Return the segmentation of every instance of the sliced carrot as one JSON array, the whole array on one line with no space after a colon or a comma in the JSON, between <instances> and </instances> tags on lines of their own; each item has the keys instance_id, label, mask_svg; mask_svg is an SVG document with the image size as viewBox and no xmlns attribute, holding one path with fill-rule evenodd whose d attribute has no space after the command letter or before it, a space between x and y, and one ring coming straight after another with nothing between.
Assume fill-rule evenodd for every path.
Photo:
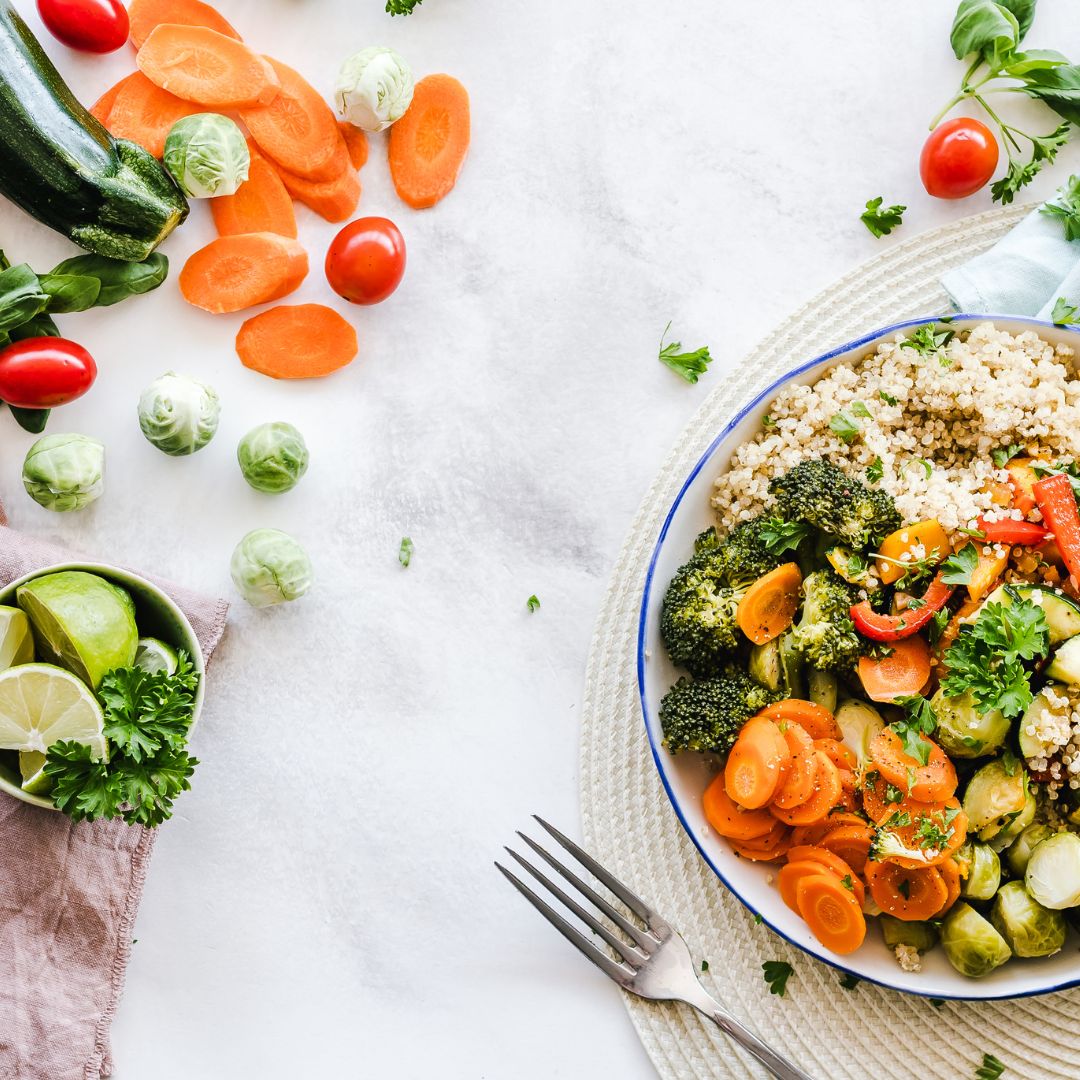
<instances>
[{"instance_id":1,"label":"sliced carrot","mask_svg":"<svg viewBox=\"0 0 1080 1080\"><path fill-rule=\"evenodd\" d=\"M346 160L346 166L340 174L332 180L321 182L311 181L279 168L279 174L287 190L293 198L307 206L326 220L334 223L347 220L355 212L361 196L361 183L355 171Z\"/></svg>"},{"instance_id":2,"label":"sliced carrot","mask_svg":"<svg viewBox=\"0 0 1080 1080\"><path fill-rule=\"evenodd\" d=\"M724 771L726 788L731 799L746 809L758 809L771 801L778 787L785 779L791 760L791 754L787 743L774 722L762 717L754 717L744 725L729 753Z\"/></svg>"},{"instance_id":3,"label":"sliced carrot","mask_svg":"<svg viewBox=\"0 0 1080 1080\"><path fill-rule=\"evenodd\" d=\"M257 232L270 232L293 238L297 237L297 224L292 200L275 167L258 153L253 144L249 144L250 162L248 178L233 195L210 199L211 212L219 236L229 236Z\"/></svg>"},{"instance_id":4,"label":"sliced carrot","mask_svg":"<svg viewBox=\"0 0 1080 1080\"><path fill-rule=\"evenodd\" d=\"M796 903L799 912L816 938L827 948L840 955L852 953L862 945L866 931L866 919L854 894L831 874L806 875L796 884Z\"/></svg>"},{"instance_id":5,"label":"sliced carrot","mask_svg":"<svg viewBox=\"0 0 1080 1080\"><path fill-rule=\"evenodd\" d=\"M858 662L858 675L867 696L873 701L892 702L896 697L916 695L925 685L931 674L931 650L925 639L917 633L905 638L890 642L886 656L862 656Z\"/></svg>"},{"instance_id":6,"label":"sliced carrot","mask_svg":"<svg viewBox=\"0 0 1080 1080\"><path fill-rule=\"evenodd\" d=\"M791 843L791 829L776 821L776 826L765 836L746 841L729 841L733 849L741 856L754 861L771 862L778 861L786 855Z\"/></svg>"},{"instance_id":7,"label":"sliced carrot","mask_svg":"<svg viewBox=\"0 0 1080 1080\"><path fill-rule=\"evenodd\" d=\"M471 136L469 99L465 88L453 77L443 74L426 76L416 84L412 102L405 114L391 127L388 148L390 170L397 194L406 204L416 209L432 207L453 189L467 153Z\"/></svg>"},{"instance_id":8,"label":"sliced carrot","mask_svg":"<svg viewBox=\"0 0 1080 1080\"><path fill-rule=\"evenodd\" d=\"M883 855L880 860L893 862L901 866L914 869L930 865L938 865L950 860L967 839L968 820L958 801L954 798L944 802L928 803L907 799L900 803L893 814L877 824L891 833L907 848L919 853L917 857L910 858L899 855Z\"/></svg>"},{"instance_id":9,"label":"sliced carrot","mask_svg":"<svg viewBox=\"0 0 1080 1080\"><path fill-rule=\"evenodd\" d=\"M937 867L946 886L947 892L947 898L941 909L936 913L935 918L942 918L960 897L961 889L961 874L960 867L955 858L949 858Z\"/></svg>"},{"instance_id":10,"label":"sliced carrot","mask_svg":"<svg viewBox=\"0 0 1080 1080\"><path fill-rule=\"evenodd\" d=\"M737 611L737 621L740 628L749 640L757 645L765 644L778 636L791 625L800 602L801 572L797 564L792 562L781 565L758 579L747 589L739 603Z\"/></svg>"},{"instance_id":11,"label":"sliced carrot","mask_svg":"<svg viewBox=\"0 0 1080 1080\"><path fill-rule=\"evenodd\" d=\"M854 773L858 766L858 759L852 750L841 741L833 738L821 738L814 740L814 747L823 751L842 773L851 773L851 786L855 787L855 780ZM848 787L848 782L845 778L844 785Z\"/></svg>"},{"instance_id":12,"label":"sliced carrot","mask_svg":"<svg viewBox=\"0 0 1080 1080\"><path fill-rule=\"evenodd\" d=\"M789 698L768 706L761 714L779 722L790 721L797 723L809 734L812 739L827 738L842 740L843 735L831 712L816 703L800 699Z\"/></svg>"},{"instance_id":13,"label":"sliced carrot","mask_svg":"<svg viewBox=\"0 0 1080 1080\"><path fill-rule=\"evenodd\" d=\"M201 112L200 107L183 100L156 85L140 72L136 72L119 86L109 113L108 127L111 134L137 143L158 159L163 156L167 137L174 124L183 118Z\"/></svg>"},{"instance_id":14,"label":"sliced carrot","mask_svg":"<svg viewBox=\"0 0 1080 1080\"><path fill-rule=\"evenodd\" d=\"M835 829L848 826L862 826L867 824L864 818L855 813L839 810L833 810L822 821L812 825L795 827L792 832L792 845L820 845L823 838Z\"/></svg>"},{"instance_id":15,"label":"sliced carrot","mask_svg":"<svg viewBox=\"0 0 1080 1080\"><path fill-rule=\"evenodd\" d=\"M269 104L241 110L241 117L261 151L287 171L309 180L324 181L333 179L341 173L343 161L348 161L348 150L334 114L322 96L295 70L270 57L263 57L273 69L280 85L279 92Z\"/></svg>"},{"instance_id":16,"label":"sliced carrot","mask_svg":"<svg viewBox=\"0 0 1080 1080\"><path fill-rule=\"evenodd\" d=\"M956 640L965 621L979 609L981 603L967 599L962 604L950 620L936 642L933 651L939 662L938 671L939 675L943 675L945 670L941 662L944 655Z\"/></svg>"},{"instance_id":17,"label":"sliced carrot","mask_svg":"<svg viewBox=\"0 0 1080 1080\"><path fill-rule=\"evenodd\" d=\"M847 775L842 769L840 771L842 786L842 791L841 796L835 808L844 811L854 813L858 812L860 808L855 787L846 787L847 781Z\"/></svg>"},{"instance_id":18,"label":"sliced carrot","mask_svg":"<svg viewBox=\"0 0 1080 1080\"><path fill-rule=\"evenodd\" d=\"M859 875L863 872L873 838L872 830L866 825L850 825L831 830L820 841L822 847L839 856Z\"/></svg>"},{"instance_id":19,"label":"sliced carrot","mask_svg":"<svg viewBox=\"0 0 1080 1080\"><path fill-rule=\"evenodd\" d=\"M743 842L764 836L775 827L775 819L765 810L745 810L729 798L725 787L724 776L721 772L712 781L703 795L703 811L708 822L718 834L732 840Z\"/></svg>"},{"instance_id":20,"label":"sliced carrot","mask_svg":"<svg viewBox=\"0 0 1080 1080\"><path fill-rule=\"evenodd\" d=\"M357 355L358 343L355 329L336 311L319 304L279 306L248 319L238 333L236 345L238 354L245 367L274 378L293 379L321 377L331 374L350 363Z\"/></svg>"},{"instance_id":21,"label":"sliced carrot","mask_svg":"<svg viewBox=\"0 0 1080 1080\"><path fill-rule=\"evenodd\" d=\"M823 846L791 846L788 852L788 862L813 861L830 871L854 893L860 905L865 901L865 887L858 875L844 859Z\"/></svg>"},{"instance_id":22,"label":"sliced carrot","mask_svg":"<svg viewBox=\"0 0 1080 1080\"><path fill-rule=\"evenodd\" d=\"M789 848L788 861L779 871L776 878L778 888L783 902L793 911L798 914L797 897L797 886L800 880L806 877L827 872L820 862L812 859L791 860Z\"/></svg>"},{"instance_id":23,"label":"sliced carrot","mask_svg":"<svg viewBox=\"0 0 1080 1080\"><path fill-rule=\"evenodd\" d=\"M820 751L814 750L815 772L814 789L809 799L795 807L787 809L773 805L768 809L776 818L792 826L811 825L824 819L832 808L840 801L843 791L839 771L833 763Z\"/></svg>"},{"instance_id":24,"label":"sliced carrot","mask_svg":"<svg viewBox=\"0 0 1080 1080\"><path fill-rule=\"evenodd\" d=\"M790 755L790 765L783 783L779 785L773 799L773 804L783 809L788 809L806 802L812 796L816 772L816 763L813 757L814 744L810 737L801 726L793 721L781 721L777 726L787 744Z\"/></svg>"},{"instance_id":25,"label":"sliced carrot","mask_svg":"<svg viewBox=\"0 0 1080 1080\"><path fill-rule=\"evenodd\" d=\"M871 861L867 862L864 872L871 895L883 912L905 921L923 921L933 918L947 901L949 890L937 867L928 867L917 869L904 868L893 863Z\"/></svg>"},{"instance_id":26,"label":"sliced carrot","mask_svg":"<svg viewBox=\"0 0 1080 1080\"><path fill-rule=\"evenodd\" d=\"M179 276L180 290L185 299L195 306L214 313L232 312L277 299L295 290L302 282L308 271L308 256L296 240L267 232L220 237L194 253L188 260Z\"/></svg>"},{"instance_id":27,"label":"sliced carrot","mask_svg":"<svg viewBox=\"0 0 1080 1080\"><path fill-rule=\"evenodd\" d=\"M906 791L891 783L874 768L863 774L860 787L863 809L872 822L878 824L898 810L906 798Z\"/></svg>"},{"instance_id":28,"label":"sliced carrot","mask_svg":"<svg viewBox=\"0 0 1080 1080\"><path fill-rule=\"evenodd\" d=\"M347 121L339 121L338 126L344 139L351 163L354 169L361 170L367 162L369 153L369 147L366 132Z\"/></svg>"},{"instance_id":29,"label":"sliced carrot","mask_svg":"<svg viewBox=\"0 0 1080 1080\"><path fill-rule=\"evenodd\" d=\"M157 26L164 24L205 27L240 41L240 34L214 8L200 0L131 0L128 10L130 25L130 37L136 49L140 49L147 38Z\"/></svg>"},{"instance_id":30,"label":"sliced carrot","mask_svg":"<svg viewBox=\"0 0 1080 1080\"><path fill-rule=\"evenodd\" d=\"M925 736L920 736L929 747L928 763L924 765L904 751L901 739L892 727L886 727L875 736L870 745L870 753L876 767L887 781L904 791L912 798L921 802L935 802L947 800L954 794L958 781L955 769L951 761L940 747Z\"/></svg>"},{"instance_id":31,"label":"sliced carrot","mask_svg":"<svg viewBox=\"0 0 1080 1080\"><path fill-rule=\"evenodd\" d=\"M944 529L935 518L905 526L886 537L879 547L879 554L884 558L877 560L877 572L883 583L891 584L903 577L906 572L905 562L917 559L932 559L935 563L944 560L951 552L951 545Z\"/></svg>"},{"instance_id":32,"label":"sliced carrot","mask_svg":"<svg viewBox=\"0 0 1080 1080\"><path fill-rule=\"evenodd\" d=\"M145 78L138 72L134 72L118 82L103 93L94 104L90 107L89 112L104 126L108 127L109 114L113 104L122 88L128 83L138 78Z\"/></svg>"},{"instance_id":33,"label":"sliced carrot","mask_svg":"<svg viewBox=\"0 0 1080 1080\"><path fill-rule=\"evenodd\" d=\"M277 75L267 61L238 40L206 27L162 24L152 30L137 54L136 61L139 68L153 83L183 99L213 110L241 109L270 104L281 89Z\"/></svg>"}]
</instances>

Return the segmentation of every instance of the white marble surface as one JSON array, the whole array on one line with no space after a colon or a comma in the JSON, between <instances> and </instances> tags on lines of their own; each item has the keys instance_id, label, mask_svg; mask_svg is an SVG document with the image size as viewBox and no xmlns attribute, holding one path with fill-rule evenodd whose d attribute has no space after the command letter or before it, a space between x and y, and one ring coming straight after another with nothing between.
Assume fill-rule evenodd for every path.
<instances>
[{"instance_id":1,"label":"white marble surface","mask_svg":"<svg viewBox=\"0 0 1080 1080\"><path fill-rule=\"evenodd\" d=\"M364 172L364 211L394 217L409 242L410 269L399 293L380 308L350 311L362 338L360 361L327 383L282 386L243 370L231 348L240 317L213 318L184 305L173 283L128 306L64 319L62 327L96 353L102 374L92 395L56 415L50 429L99 435L109 444L109 492L93 510L63 519L40 510L20 491L19 462L31 438L0 415L0 491L15 526L215 592L229 593L228 554L246 529L264 524L291 530L309 547L320 579L309 599L288 609L257 613L238 603L214 671L196 785L158 842L114 1039L119 1080L246 1077L527 1078L653 1075L612 987L560 942L493 872L491 859L534 810L576 832L577 721L587 643L608 573L641 494L690 413L744 351L787 311L882 247L856 220L868 196L911 206L899 238L990 206L987 194L950 205L923 196L914 170L927 121L961 76L946 44L953 5L942 0L718 3L714 0L429 0L408 20L388 18L379 0L220 0L249 41L296 66L327 91L344 52L376 42L398 47L421 73L448 70L472 92L474 145L457 191L434 211L410 212L394 198L379 141ZM192 460L168 460L143 441L134 419L138 390L169 367L207 379L221 391L225 412L218 440ZM287 418L307 433L314 464L296 492L276 499L248 491L233 461L235 442L252 424ZM64 242L7 206L0 208L1 246L42 269L72 252ZM709 341L718 360L697 388L684 384L654 359L667 320L687 345ZM86 101L127 71L131 58L86 59L48 45ZM1080 31L1066 3L1045 2L1029 41L1080 57ZM327 300L320 255L335 230L300 211L314 268L299 297ZM205 207L165 247L177 266L212 234ZM1080 159L1071 151L1033 190L1044 198ZM413 566L403 571L395 556L403 533L415 539ZM1054 126L1037 105L1011 103L1037 125ZM531 616L524 602L535 591L544 606Z\"/></svg>"}]
</instances>

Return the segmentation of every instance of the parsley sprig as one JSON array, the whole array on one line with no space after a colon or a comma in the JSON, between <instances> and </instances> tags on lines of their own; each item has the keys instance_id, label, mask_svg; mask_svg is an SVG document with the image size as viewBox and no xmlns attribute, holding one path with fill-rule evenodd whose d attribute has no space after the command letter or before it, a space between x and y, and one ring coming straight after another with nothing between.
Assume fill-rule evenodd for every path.
<instances>
[{"instance_id":1,"label":"parsley sprig","mask_svg":"<svg viewBox=\"0 0 1080 1080\"><path fill-rule=\"evenodd\" d=\"M789 551L796 551L803 540L813 533L813 527L804 522L788 522L778 518L771 518L766 521L759 530L759 539L768 552L778 557Z\"/></svg>"},{"instance_id":2,"label":"parsley sprig","mask_svg":"<svg viewBox=\"0 0 1080 1080\"><path fill-rule=\"evenodd\" d=\"M691 352L682 352L682 343L677 341L664 345L671 324L670 320L662 334L658 359L691 384L696 384L700 376L705 373L712 360L708 346L701 347Z\"/></svg>"},{"instance_id":3,"label":"parsley sprig","mask_svg":"<svg viewBox=\"0 0 1080 1080\"><path fill-rule=\"evenodd\" d=\"M979 555L978 550L974 544L969 542L958 551L946 558L941 565L942 580L947 584L957 586L965 586L970 584L972 576L979 563Z\"/></svg>"},{"instance_id":4,"label":"parsley sprig","mask_svg":"<svg viewBox=\"0 0 1080 1080\"><path fill-rule=\"evenodd\" d=\"M789 963L782 961L767 961L761 964L765 980L769 985L771 993L782 997L785 993L787 981L794 971L793 967Z\"/></svg>"},{"instance_id":5,"label":"parsley sprig","mask_svg":"<svg viewBox=\"0 0 1080 1080\"><path fill-rule=\"evenodd\" d=\"M400 15L410 15L424 0L386 0L386 12L393 16Z\"/></svg>"},{"instance_id":6,"label":"parsley sprig","mask_svg":"<svg viewBox=\"0 0 1080 1080\"><path fill-rule=\"evenodd\" d=\"M929 701L920 695L896 697L893 703L905 709L906 719L892 724L891 728L900 738L905 754L916 759L923 765L928 764L931 745L926 736L933 734L937 727L937 718Z\"/></svg>"},{"instance_id":7,"label":"parsley sprig","mask_svg":"<svg viewBox=\"0 0 1080 1080\"><path fill-rule=\"evenodd\" d=\"M889 234L902 223L903 215L907 208L903 205L894 205L886 208L882 207L883 197L879 196L866 202L864 211L859 218L876 239Z\"/></svg>"},{"instance_id":8,"label":"parsley sprig","mask_svg":"<svg viewBox=\"0 0 1080 1080\"><path fill-rule=\"evenodd\" d=\"M939 329L929 323L920 327L901 343L901 347L912 349L924 357L936 354L946 347L955 335L955 332L949 329Z\"/></svg>"},{"instance_id":9,"label":"parsley sprig","mask_svg":"<svg viewBox=\"0 0 1080 1080\"><path fill-rule=\"evenodd\" d=\"M998 1080L1003 1074L1006 1068L1003 1062L995 1056L988 1053L984 1053L981 1066L976 1069L975 1076L975 1080Z\"/></svg>"},{"instance_id":10,"label":"parsley sprig","mask_svg":"<svg viewBox=\"0 0 1080 1080\"><path fill-rule=\"evenodd\" d=\"M1069 241L1080 239L1080 176L1072 175L1057 193L1054 198L1043 205L1040 209L1040 214L1058 219L1062 223L1065 239ZM1059 305L1064 304L1064 298L1058 298L1051 318L1055 322L1069 322L1076 312L1076 307L1069 308L1064 319L1057 319Z\"/></svg>"},{"instance_id":11,"label":"parsley sprig","mask_svg":"<svg viewBox=\"0 0 1080 1080\"><path fill-rule=\"evenodd\" d=\"M1057 298L1051 313L1051 321L1058 325L1068 325L1078 322L1077 315L1080 310L1077 306L1070 304L1064 296Z\"/></svg>"}]
</instances>

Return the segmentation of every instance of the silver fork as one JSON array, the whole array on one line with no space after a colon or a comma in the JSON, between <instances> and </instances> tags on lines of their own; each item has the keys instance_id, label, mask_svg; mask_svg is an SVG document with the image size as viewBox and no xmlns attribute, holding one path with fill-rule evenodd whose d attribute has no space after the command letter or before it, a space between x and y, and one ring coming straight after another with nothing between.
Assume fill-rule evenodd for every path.
<instances>
[{"instance_id":1,"label":"silver fork","mask_svg":"<svg viewBox=\"0 0 1080 1080\"><path fill-rule=\"evenodd\" d=\"M532 905L570 942L622 988L649 1000L685 1002L701 1012L757 1059L779 1080L814 1080L810 1076L767 1046L758 1036L730 1014L700 986L689 948L679 934L655 911L587 853L546 821L534 815L538 824L644 923L643 927L629 920L601 895L532 839L518 830L517 835L538 856L634 943L619 937L529 861L510 848L504 849L520 866L604 941L620 959L614 960L592 940L575 927L506 867L496 862L496 867Z\"/></svg>"}]
</instances>

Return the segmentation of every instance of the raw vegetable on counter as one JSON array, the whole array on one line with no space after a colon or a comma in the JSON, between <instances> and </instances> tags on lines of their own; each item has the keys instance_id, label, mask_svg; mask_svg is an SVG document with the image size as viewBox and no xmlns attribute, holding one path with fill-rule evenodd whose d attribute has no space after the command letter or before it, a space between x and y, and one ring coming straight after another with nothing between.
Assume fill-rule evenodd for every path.
<instances>
[{"instance_id":1,"label":"raw vegetable on counter","mask_svg":"<svg viewBox=\"0 0 1080 1080\"><path fill-rule=\"evenodd\" d=\"M231 559L231 573L234 583L249 604L258 609L298 599L307 593L312 583L312 566L307 554L296 540L280 530L263 528L248 533L237 546Z\"/></svg>"},{"instance_id":2,"label":"raw vegetable on counter","mask_svg":"<svg viewBox=\"0 0 1080 1080\"><path fill-rule=\"evenodd\" d=\"M179 275L180 292L190 304L212 313L232 312L285 297L299 287L308 273L308 255L297 241L274 233L265 232L226 236L213 241L190 257Z\"/></svg>"},{"instance_id":3,"label":"raw vegetable on counter","mask_svg":"<svg viewBox=\"0 0 1080 1080\"><path fill-rule=\"evenodd\" d=\"M327 280L336 293L352 303L366 305L380 303L394 293L403 278L406 264L406 248L404 238L395 224L384 217L364 217L352 222L338 233L328 250L325 266Z\"/></svg>"},{"instance_id":4,"label":"raw vegetable on counter","mask_svg":"<svg viewBox=\"0 0 1080 1080\"><path fill-rule=\"evenodd\" d=\"M180 120L171 127L164 144L163 157L165 167L188 198L201 199L234 196L249 177L250 156L246 140L236 123L227 117L214 113L197 113Z\"/></svg>"},{"instance_id":5,"label":"raw vegetable on counter","mask_svg":"<svg viewBox=\"0 0 1080 1080\"><path fill-rule=\"evenodd\" d=\"M239 330L236 341L237 353L244 366L266 376L279 379L299 379L323 377L343 368L356 357L358 350L357 334L352 325L333 309L319 304L280 305L246 320Z\"/></svg>"},{"instance_id":6,"label":"raw vegetable on counter","mask_svg":"<svg viewBox=\"0 0 1080 1080\"><path fill-rule=\"evenodd\" d=\"M252 488L263 493L278 494L292 490L306 473L309 465L309 452L302 434L292 425L285 422L273 422L260 425L247 433L238 445L237 456L243 477Z\"/></svg>"},{"instance_id":7,"label":"raw vegetable on counter","mask_svg":"<svg viewBox=\"0 0 1080 1080\"><path fill-rule=\"evenodd\" d=\"M346 59L339 72L334 93L339 112L348 123L366 132L376 132L385 130L402 117L412 103L415 83L412 69L402 56L391 48L376 46L364 49Z\"/></svg>"},{"instance_id":8,"label":"raw vegetable on counter","mask_svg":"<svg viewBox=\"0 0 1080 1080\"><path fill-rule=\"evenodd\" d=\"M174 456L188 456L204 448L213 438L217 431L220 418L220 401L216 392L210 387L192 378L169 371L152 382L143 392L137 405L140 428L147 441L167 455Z\"/></svg>"},{"instance_id":9,"label":"raw vegetable on counter","mask_svg":"<svg viewBox=\"0 0 1080 1080\"><path fill-rule=\"evenodd\" d=\"M42 437L31 446L24 460L22 475L24 487L33 500L45 509L56 512L69 512L84 509L102 496L104 489L105 447L101 442L91 437L77 434L55 434Z\"/></svg>"},{"instance_id":10,"label":"raw vegetable on counter","mask_svg":"<svg viewBox=\"0 0 1080 1080\"><path fill-rule=\"evenodd\" d=\"M43 22L50 33L65 45L81 51L103 54L119 50L126 42L129 35L129 15L121 0L38 0L37 7Z\"/></svg>"}]
</instances>

